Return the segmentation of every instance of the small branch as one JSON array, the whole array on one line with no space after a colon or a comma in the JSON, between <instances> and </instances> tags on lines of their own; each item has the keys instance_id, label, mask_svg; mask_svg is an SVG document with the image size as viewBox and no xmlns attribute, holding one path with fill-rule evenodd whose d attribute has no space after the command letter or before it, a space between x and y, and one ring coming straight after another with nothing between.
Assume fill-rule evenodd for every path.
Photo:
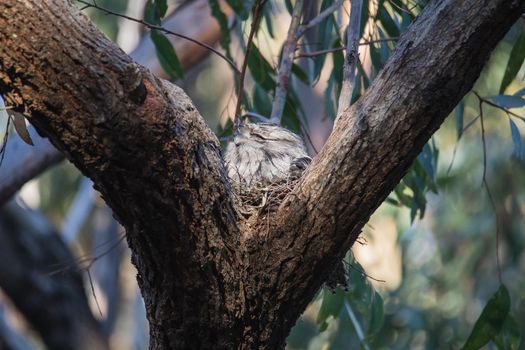
<instances>
[{"instance_id":1,"label":"small branch","mask_svg":"<svg viewBox=\"0 0 525 350\"><path fill-rule=\"evenodd\" d=\"M483 98L475 91L472 92L479 98L479 103L480 115L481 135L483 150L483 165L482 186L485 187L490 204L495 216L496 226L496 263L497 273L498 279L500 284L502 284L502 276L499 252L500 231L499 228L499 216L497 210L496 205L491 192L486 178L487 162L487 152L485 136L485 132L483 110L483 103L491 104L487 100Z\"/></svg>"},{"instance_id":2,"label":"small branch","mask_svg":"<svg viewBox=\"0 0 525 350\"><path fill-rule=\"evenodd\" d=\"M321 23L324 19L334 12L337 8L341 6L341 1L339 0L324 10L315 17L310 20L309 22L302 25L298 28L297 33L297 37L300 38L307 30L316 26Z\"/></svg>"},{"instance_id":3,"label":"small branch","mask_svg":"<svg viewBox=\"0 0 525 350\"><path fill-rule=\"evenodd\" d=\"M170 35L176 36L194 43L213 52L224 60L233 68L235 72L239 74L241 73L233 61L232 61L223 54L211 46L207 44L195 39L182 34L171 31L161 26L151 24L140 19L135 18L122 14L118 13L98 5L96 2L91 3L87 1L83 0L76 0L85 5L85 9L91 7L97 9L106 13L107 14L122 18L139 23L152 30L156 30Z\"/></svg>"},{"instance_id":4,"label":"small branch","mask_svg":"<svg viewBox=\"0 0 525 350\"><path fill-rule=\"evenodd\" d=\"M329 49L310 52L305 52L298 54L294 56L294 59L305 58L311 58L322 55L330 53L335 52L346 50L347 46L343 46L341 47L331 48ZM400 38L397 37L393 37L389 38L381 39L367 41L363 41L359 43L359 46L371 45L377 43L385 42L396 41Z\"/></svg>"},{"instance_id":5,"label":"small branch","mask_svg":"<svg viewBox=\"0 0 525 350\"><path fill-rule=\"evenodd\" d=\"M338 108L337 115L339 115L351 105L354 88L355 85L356 65L358 58L358 52L360 35L362 0L352 0L351 5L351 10L348 28L347 29L347 47L345 60L343 68L343 78L342 87L338 103Z\"/></svg>"},{"instance_id":6,"label":"small branch","mask_svg":"<svg viewBox=\"0 0 525 350\"><path fill-rule=\"evenodd\" d=\"M486 98L481 96L477 91L473 90L471 91L474 93L481 103L485 103L491 106L501 110L508 114L509 115L520 119L524 121L525 123L525 118L513 112L508 109L497 104ZM480 107L481 109L481 105L480 103Z\"/></svg>"},{"instance_id":7,"label":"small branch","mask_svg":"<svg viewBox=\"0 0 525 350\"><path fill-rule=\"evenodd\" d=\"M276 90L270 118L270 122L280 124L285 105L287 92L289 84L293 60L295 59L294 54L298 42L307 30L317 25L328 16L334 12L341 4L340 0L336 2L324 10L317 16L312 19L306 24L300 25L300 21L304 2L303 0L298 0L295 4L292 15L292 19L285 44L284 43L281 61L279 65Z\"/></svg>"},{"instance_id":8,"label":"small branch","mask_svg":"<svg viewBox=\"0 0 525 350\"><path fill-rule=\"evenodd\" d=\"M48 139L40 136L32 126L28 128L31 138L35 145L31 146L27 145L22 139L17 136L11 137L8 142L6 147L8 151L6 155L6 160L0 168L0 204L4 203L16 193L24 184L50 167L64 159L64 155L51 144Z\"/></svg>"},{"instance_id":9,"label":"small branch","mask_svg":"<svg viewBox=\"0 0 525 350\"><path fill-rule=\"evenodd\" d=\"M278 71L277 85L271 111L270 121L277 124L280 124L285 104L293 60L294 53L300 36L298 32L304 0L297 0L293 9L292 18L286 41L283 47L282 56Z\"/></svg>"},{"instance_id":10,"label":"small branch","mask_svg":"<svg viewBox=\"0 0 525 350\"><path fill-rule=\"evenodd\" d=\"M267 0L260 0L256 3L254 12L253 19L250 31L245 55L239 79L239 86L237 96L237 100L235 112L234 117L234 123L233 127L234 133L238 129L241 123L242 119L240 113L243 92L244 90L244 83L248 61L251 50L254 35L258 27L260 21L262 9Z\"/></svg>"}]
</instances>

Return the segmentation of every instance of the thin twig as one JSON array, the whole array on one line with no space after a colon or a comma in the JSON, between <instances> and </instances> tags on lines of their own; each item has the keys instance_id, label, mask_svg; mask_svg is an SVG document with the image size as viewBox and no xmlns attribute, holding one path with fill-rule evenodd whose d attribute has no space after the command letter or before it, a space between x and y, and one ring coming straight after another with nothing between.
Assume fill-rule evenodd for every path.
<instances>
[{"instance_id":1,"label":"thin twig","mask_svg":"<svg viewBox=\"0 0 525 350\"><path fill-rule=\"evenodd\" d=\"M525 121L525 118L513 112L508 109L497 104L492 101L491 100L481 96L477 91L473 90L472 91L476 96L479 100L480 102L485 103L491 106L501 110L512 116L520 119L524 121Z\"/></svg>"},{"instance_id":2,"label":"thin twig","mask_svg":"<svg viewBox=\"0 0 525 350\"><path fill-rule=\"evenodd\" d=\"M107 14L126 19L143 25L151 30L155 30L187 40L196 44L214 53L220 57L228 63L234 70L237 74L241 73L233 61L228 58L223 54L216 49L209 45L200 41L182 34L171 31L161 26L151 24L143 20L131 17L108 9L98 5L94 0L92 3L84 0L76 0L85 5L83 9L91 7L97 9L106 13Z\"/></svg>"},{"instance_id":3,"label":"thin twig","mask_svg":"<svg viewBox=\"0 0 525 350\"><path fill-rule=\"evenodd\" d=\"M294 59L303 58L310 58L330 53L346 50L346 46L341 46L343 47L339 47L322 50L310 52L305 52L298 54L294 56ZM359 46L371 45L377 43L384 42L397 41L399 37L392 37L390 38L380 39L367 41L363 41L359 43Z\"/></svg>"},{"instance_id":4,"label":"thin twig","mask_svg":"<svg viewBox=\"0 0 525 350\"><path fill-rule=\"evenodd\" d=\"M242 119L240 113L242 97L244 89L244 83L248 61L251 50L254 35L257 30L260 20L263 6L268 0L258 0L255 6L253 18L251 27L246 48L246 51L240 74L239 81L239 86L237 96L237 101L235 110L234 119L233 131L236 132L241 124Z\"/></svg>"},{"instance_id":5,"label":"thin twig","mask_svg":"<svg viewBox=\"0 0 525 350\"><path fill-rule=\"evenodd\" d=\"M341 91L338 103L338 109L337 114L338 116L351 105L352 97L354 91L356 71L356 66L358 59L358 52L360 35L362 0L353 0L351 3L351 10L349 22L347 30L347 47L345 60L343 68L343 78Z\"/></svg>"},{"instance_id":6,"label":"thin twig","mask_svg":"<svg viewBox=\"0 0 525 350\"><path fill-rule=\"evenodd\" d=\"M270 121L277 124L280 124L285 104L292 66L294 53L299 39L298 30L301 18L304 0L297 0L294 6L288 35L282 50L282 57L279 65L277 81L277 85L271 111Z\"/></svg>"},{"instance_id":7,"label":"thin twig","mask_svg":"<svg viewBox=\"0 0 525 350\"><path fill-rule=\"evenodd\" d=\"M480 115L481 133L483 152L483 165L482 186L484 186L486 190L488 198L495 216L496 226L496 265L498 278L500 285L502 282L502 277L500 261L499 252L499 239L500 241L499 217L495 203L493 198L486 178L487 160L487 155L484 123L482 106L484 102L481 98L479 100ZM479 97L480 97L475 91L474 93Z\"/></svg>"}]
</instances>

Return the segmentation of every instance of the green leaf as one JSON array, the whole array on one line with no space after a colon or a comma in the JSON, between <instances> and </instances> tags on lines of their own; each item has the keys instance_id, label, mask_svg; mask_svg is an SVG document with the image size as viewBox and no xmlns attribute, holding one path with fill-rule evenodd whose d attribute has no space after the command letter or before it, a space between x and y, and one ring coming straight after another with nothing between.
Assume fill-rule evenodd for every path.
<instances>
[{"instance_id":1,"label":"green leaf","mask_svg":"<svg viewBox=\"0 0 525 350\"><path fill-rule=\"evenodd\" d=\"M497 336L493 340L499 350L508 350L506 349L516 350L520 347L520 339L521 333L519 325L515 317L509 314L505 320L502 328Z\"/></svg>"},{"instance_id":2,"label":"green leaf","mask_svg":"<svg viewBox=\"0 0 525 350\"><path fill-rule=\"evenodd\" d=\"M523 160L525 159L525 150L523 146L521 135L517 126L509 117L509 122L510 126L511 134L514 146L514 152L513 152L516 157Z\"/></svg>"},{"instance_id":3,"label":"green leaf","mask_svg":"<svg viewBox=\"0 0 525 350\"><path fill-rule=\"evenodd\" d=\"M523 31L517 40L511 51L505 72L501 84L499 93L502 94L510 84L516 76L520 69L525 59L525 31Z\"/></svg>"},{"instance_id":4,"label":"green leaf","mask_svg":"<svg viewBox=\"0 0 525 350\"><path fill-rule=\"evenodd\" d=\"M162 18L164 17L167 11L168 6L167 5L167 1L165 0L154 0L154 2L156 5L159 16Z\"/></svg>"},{"instance_id":5,"label":"green leaf","mask_svg":"<svg viewBox=\"0 0 525 350\"><path fill-rule=\"evenodd\" d=\"M228 20L226 16L222 11L219 4L218 0L208 0L212 15L216 18L220 26L221 32L220 45L225 51L228 58L232 58L230 50L231 37L230 36L230 30L228 26Z\"/></svg>"},{"instance_id":6,"label":"green leaf","mask_svg":"<svg viewBox=\"0 0 525 350\"><path fill-rule=\"evenodd\" d=\"M306 73L301 67L294 63L292 65L292 74L294 75L304 83L307 85L311 84L310 83L309 78Z\"/></svg>"},{"instance_id":7,"label":"green leaf","mask_svg":"<svg viewBox=\"0 0 525 350\"><path fill-rule=\"evenodd\" d=\"M272 102L268 96L267 92L259 86L260 85L255 82L253 92L253 107L256 112L264 116L268 117L271 113Z\"/></svg>"},{"instance_id":8,"label":"green leaf","mask_svg":"<svg viewBox=\"0 0 525 350\"><path fill-rule=\"evenodd\" d=\"M522 98L518 96L512 95L495 95L497 96L492 96L488 98L494 103L501 107L509 109L516 108L524 107L525 105L525 99Z\"/></svg>"},{"instance_id":9,"label":"green leaf","mask_svg":"<svg viewBox=\"0 0 525 350\"><path fill-rule=\"evenodd\" d=\"M502 284L496 293L489 299L480 316L476 322L473 329L462 350L474 350L479 349L497 336L502 329L510 309L510 297L507 288Z\"/></svg>"},{"instance_id":10,"label":"green leaf","mask_svg":"<svg viewBox=\"0 0 525 350\"><path fill-rule=\"evenodd\" d=\"M171 77L176 79L183 78L183 70L179 60L173 47L171 43L165 35L155 30L152 30L151 35L152 40L155 45L158 58L162 67Z\"/></svg>"},{"instance_id":11,"label":"green leaf","mask_svg":"<svg viewBox=\"0 0 525 350\"><path fill-rule=\"evenodd\" d=\"M337 317L340 313L343 307L344 303L344 292L338 288L335 293L332 293L325 288L324 287L323 292L323 297L320 309L319 310L317 318L317 322L320 326L320 332L324 331L328 325L327 321L330 316Z\"/></svg>"},{"instance_id":12,"label":"green leaf","mask_svg":"<svg viewBox=\"0 0 525 350\"><path fill-rule=\"evenodd\" d=\"M463 133L464 125L464 109L465 105L463 100L461 100L454 110L455 120L456 125L457 141L459 141Z\"/></svg>"},{"instance_id":13,"label":"green leaf","mask_svg":"<svg viewBox=\"0 0 525 350\"><path fill-rule=\"evenodd\" d=\"M150 24L155 25L161 25L161 18L166 14L167 8L167 4L166 0L147 0L144 10L144 21Z\"/></svg>"},{"instance_id":14,"label":"green leaf","mask_svg":"<svg viewBox=\"0 0 525 350\"><path fill-rule=\"evenodd\" d=\"M397 37L401 34L398 27L386 9L383 3L381 3L378 9L378 13L377 14L378 18L386 32L392 37Z\"/></svg>"},{"instance_id":15,"label":"green leaf","mask_svg":"<svg viewBox=\"0 0 525 350\"><path fill-rule=\"evenodd\" d=\"M252 1L240 0L227 0L227 3L231 6L234 11L243 21L247 19L249 15L250 9L252 5Z\"/></svg>"},{"instance_id":16,"label":"green leaf","mask_svg":"<svg viewBox=\"0 0 525 350\"><path fill-rule=\"evenodd\" d=\"M372 303L371 307L370 318L369 326L367 332L368 337L374 337L380 331L384 321L384 301L379 293L375 292Z\"/></svg>"},{"instance_id":17,"label":"green leaf","mask_svg":"<svg viewBox=\"0 0 525 350\"><path fill-rule=\"evenodd\" d=\"M248 67L254 80L260 84L267 92L273 91L276 85L275 81L272 75L274 75L274 68L270 64L264 57L259 50L253 43L250 54L248 58Z\"/></svg>"},{"instance_id":18,"label":"green leaf","mask_svg":"<svg viewBox=\"0 0 525 350\"><path fill-rule=\"evenodd\" d=\"M519 90L513 94L514 96L523 97L525 94L525 88L523 88Z\"/></svg>"},{"instance_id":19,"label":"green leaf","mask_svg":"<svg viewBox=\"0 0 525 350\"><path fill-rule=\"evenodd\" d=\"M293 13L293 4L292 6L291 0L285 0L285 5L287 10L290 15Z\"/></svg>"},{"instance_id":20,"label":"green leaf","mask_svg":"<svg viewBox=\"0 0 525 350\"><path fill-rule=\"evenodd\" d=\"M330 44L334 44L334 38L339 38L339 34L336 22L333 13L321 21L317 27L317 33L316 37L317 39L318 45L315 46L315 51L319 50L319 51L323 50L336 47ZM320 75L326 59L326 55L319 55L314 58L314 65L312 77L312 81L317 81ZM333 2L333 0L323 0L321 4L320 11L322 11L329 7ZM341 47L339 39L339 43L337 47Z\"/></svg>"}]
</instances>

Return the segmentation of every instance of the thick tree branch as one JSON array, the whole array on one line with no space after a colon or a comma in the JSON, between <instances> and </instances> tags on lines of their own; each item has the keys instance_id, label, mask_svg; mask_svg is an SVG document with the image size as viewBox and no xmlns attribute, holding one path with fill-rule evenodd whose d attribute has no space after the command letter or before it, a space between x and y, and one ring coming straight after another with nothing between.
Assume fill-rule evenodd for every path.
<instances>
[{"instance_id":1,"label":"thick tree branch","mask_svg":"<svg viewBox=\"0 0 525 350\"><path fill-rule=\"evenodd\" d=\"M351 246L372 213L387 196L402 177L425 143L438 128L448 114L475 82L492 50L524 10L525 2L516 0L467 0L459 2L451 0L429 1L421 14L402 37L388 62L364 96L348 110L340 116L324 148L315 158L302 182L281 206L270 241L254 256L254 261L265 261L257 269L261 279L277 275L272 293L264 296L272 304L300 305L296 309L290 308L284 312L284 324L268 332L286 332L315 293L330 270Z\"/></svg>"},{"instance_id":2,"label":"thick tree branch","mask_svg":"<svg viewBox=\"0 0 525 350\"><path fill-rule=\"evenodd\" d=\"M0 168L0 205L12 197L24 184L44 171L64 159L64 155L53 146L47 139L40 136L30 126L29 131L35 144L32 148L14 135L8 139L6 158ZM163 21L163 27L171 31L180 33L210 45L216 44L220 37L220 27L216 20L211 14L207 0L195 0L179 7ZM145 66L156 76L168 79L169 75L163 70L156 54L155 47L148 32L140 41L138 46L129 54L135 61ZM202 61L211 52L187 40L174 36L168 36L168 38L177 51L183 69L190 69ZM220 1L221 10L228 16L232 14L232 10L225 1Z\"/></svg>"},{"instance_id":3,"label":"thick tree branch","mask_svg":"<svg viewBox=\"0 0 525 350\"><path fill-rule=\"evenodd\" d=\"M133 260L139 272L139 279L149 316L153 347L178 348L189 342L210 342L221 334L223 339L236 339L231 333L234 328L235 314L240 312L234 301L239 295L225 295L225 290L234 290L241 281L232 277L239 244L239 233L217 139L208 128L185 94L177 87L154 77L136 64L96 29L83 14L69 4L58 0L42 2L38 0L28 1L8 0L0 3L0 90L7 104L26 115L39 131L48 135L55 146L65 152L68 158L92 180L127 231L128 242L134 251ZM187 306L202 305L199 309Z\"/></svg>"}]
</instances>

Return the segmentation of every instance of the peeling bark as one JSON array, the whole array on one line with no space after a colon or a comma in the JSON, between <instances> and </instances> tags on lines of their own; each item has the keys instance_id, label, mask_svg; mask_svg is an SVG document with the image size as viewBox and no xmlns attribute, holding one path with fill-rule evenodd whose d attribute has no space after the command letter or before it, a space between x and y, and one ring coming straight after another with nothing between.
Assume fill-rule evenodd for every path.
<instances>
[{"instance_id":1,"label":"peeling bark","mask_svg":"<svg viewBox=\"0 0 525 350\"><path fill-rule=\"evenodd\" d=\"M85 174L90 177L125 228L150 322L151 347L155 349L188 348L277 348L282 345L289 330L335 264L351 246L371 214L398 182L421 148L463 95L471 88L493 48L523 11L525 3L517 0L432 0L402 38L386 66L360 101L341 115L327 144L314 161L301 182L282 205L265 237L240 231L238 221L217 140L181 89L156 78L135 63L100 33L70 3L57 0L4 0L0 5L0 90L7 104L26 115L33 125L70 159Z\"/></svg>"}]
</instances>

